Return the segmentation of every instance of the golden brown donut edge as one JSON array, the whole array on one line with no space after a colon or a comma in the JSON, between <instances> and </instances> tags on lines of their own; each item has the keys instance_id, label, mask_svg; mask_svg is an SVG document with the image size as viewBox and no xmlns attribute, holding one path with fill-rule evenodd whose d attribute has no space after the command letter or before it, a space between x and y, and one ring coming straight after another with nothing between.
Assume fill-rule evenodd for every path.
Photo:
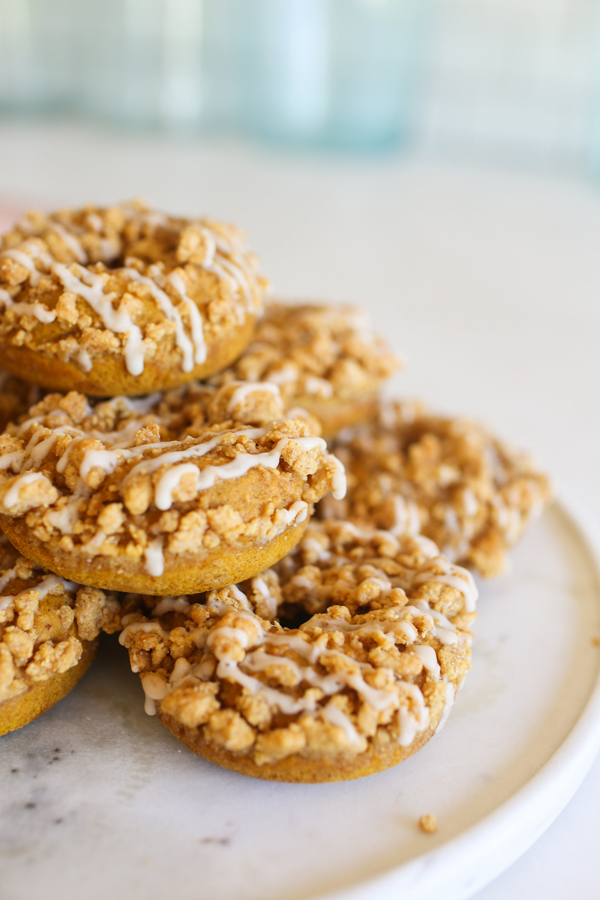
<instances>
[{"instance_id":1,"label":"golden brown donut edge","mask_svg":"<svg viewBox=\"0 0 600 900\"><path fill-rule=\"evenodd\" d=\"M187 728L159 709L157 715L163 725L192 752L217 765L244 775L265 780L293 783L330 783L357 779L380 772L395 766L420 750L434 735L443 711L443 705L439 713L433 716L428 728L418 734L407 748L394 743L369 747L364 753L354 756L339 754L326 760L305 758L296 755L285 758L276 762L259 765L246 756L237 755L207 742L204 738L200 729Z\"/></svg>"},{"instance_id":2,"label":"golden brown donut edge","mask_svg":"<svg viewBox=\"0 0 600 900\"><path fill-rule=\"evenodd\" d=\"M63 673L55 674L45 681L34 684L25 692L0 703L0 736L21 728L47 711L70 692L87 671L95 655L98 644L98 639L91 641L82 641L83 653L77 665Z\"/></svg>"},{"instance_id":3,"label":"golden brown donut edge","mask_svg":"<svg viewBox=\"0 0 600 900\"><path fill-rule=\"evenodd\" d=\"M86 372L73 363L46 356L26 347L17 347L0 339L0 352L3 368L34 385L42 385L45 390L67 392L76 391L93 396L103 397L117 395L133 396L181 386L196 380L202 380L230 365L239 357L252 338L256 322L256 316L248 315L243 323L235 325L230 331L208 344L206 361L189 372L183 372L178 358L174 354L170 365L149 359L145 360L144 369L140 375L134 376L127 371L124 360L108 356L94 362L90 371Z\"/></svg>"},{"instance_id":4,"label":"golden brown donut edge","mask_svg":"<svg viewBox=\"0 0 600 900\"><path fill-rule=\"evenodd\" d=\"M12 544L22 555L68 580L106 590L170 596L171 595L192 594L219 588L249 579L273 565L291 551L301 538L310 517L300 524L291 525L265 544L209 551L200 564L193 554L181 554L176 564L166 560L164 575L156 577L140 570L138 562L127 567L127 562L117 562L114 558L98 557L83 561L80 556L55 547L51 549L33 536L23 520L16 520L0 514L0 526Z\"/></svg>"}]
</instances>

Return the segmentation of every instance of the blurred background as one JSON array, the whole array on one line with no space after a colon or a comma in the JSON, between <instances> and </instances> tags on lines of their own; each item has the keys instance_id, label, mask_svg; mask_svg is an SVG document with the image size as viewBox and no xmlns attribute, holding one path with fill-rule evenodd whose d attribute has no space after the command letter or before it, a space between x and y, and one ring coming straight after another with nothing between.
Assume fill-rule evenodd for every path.
<instances>
[{"instance_id":1,"label":"blurred background","mask_svg":"<svg viewBox=\"0 0 600 900\"><path fill-rule=\"evenodd\" d=\"M411 145L444 155L593 171L599 150L597 136L600 39L599 0L147 0L0 0L0 115L4 117L69 117L131 129L244 136L264 141L353 152L397 151Z\"/></svg>"}]
</instances>

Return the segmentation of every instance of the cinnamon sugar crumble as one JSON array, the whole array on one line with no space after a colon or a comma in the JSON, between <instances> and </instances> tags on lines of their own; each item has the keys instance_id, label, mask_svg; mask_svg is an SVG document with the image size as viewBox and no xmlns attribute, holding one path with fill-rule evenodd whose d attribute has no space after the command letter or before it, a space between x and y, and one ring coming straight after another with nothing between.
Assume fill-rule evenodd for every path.
<instances>
[{"instance_id":1,"label":"cinnamon sugar crumble","mask_svg":"<svg viewBox=\"0 0 600 900\"><path fill-rule=\"evenodd\" d=\"M469 573L440 558L434 545L425 538L396 538L388 533L359 530L347 522L311 523L296 550L275 567L242 584L190 597L166 598L129 596L125 602L121 640L129 651L132 670L141 674L149 713L159 704L162 712L189 729L200 729L204 741L235 754L248 755L260 766L297 754L309 758L326 758L340 753L352 756L394 742L407 747L433 722L439 721L470 666L471 623L476 592ZM293 611L303 610L305 621L296 630L281 627Z\"/></svg>"},{"instance_id":2,"label":"cinnamon sugar crumble","mask_svg":"<svg viewBox=\"0 0 600 900\"><path fill-rule=\"evenodd\" d=\"M120 608L116 594L71 584L23 558L3 538L0 577L2 585L0 600L0 703L24 692L32 685L67 671L79 662L83 648L81 641L93 641L101 631L112 633L120 628Z\"/></svg>"},{"instance_id":3,"label":"cinnamon sugar crumble","mask_svg":"<svg viewBox=\"0 0 600 900\"><path fill-rule=\"evenodd\" d=\"M15 346L29 348L48 357L74 362L87 372L95 359L107 355L127 358L133 333L139 331L139 347L136 343L137 368L147 360L177 363L187 371L202 361L203 345L230 331L248 316L259 313L267 283L258 271L257 259L248 249L242 232L236 227L205 218L194 221L168 216L138 202L105 208L90 206L77 210L61 210L51 214L29 213L0 238L0 302L5 308L0 320L0 338ZM193 345L194 359L186 360L187 345Z\"/></svg>"},{"instance_id":4,"label":"cinnamon sugar crumble","mask_svg":"<svg viewBox=\"0 0 600 900\"><path fill-rule=\"evenodd\" d=\"M430 813L421 817L419 820L419 826L422 831L426 833L431 834L437 832L438 827L437 823L437 819L434 814Z\"/></svg>"},{"instance_id":5,"label":"cinnamon sugar crumble","mask_svg":"<svg viewBox=\"0 0 600 900\"><path fill-rule=\"evenodd\" d=\"M258 324L253 341L235 364L212 379L212 383L222 384L234 379L249 381L269 381L278 385L287 407L310 397L345 400L362 393L376 391L384 380L394 373L401 363L389 350L384 341L372 334L364 313L352 307L311 304L295 305L276 302L269 302Z\"/></svg>"},{"instance_id":6,"label":"cinnamon sugar crumble","mask_svg":"<svg viewBox=\"0 0 600 900\"><path fill-rule=\"evenodd\" d=\"M218 390L199 384L136 400L119 397L91 405L82 393L50 394L30 410L26 419L0 436L0 513L24 520L37 540L53 543L66 552L82 548L87 556L124 557L131 561L141 560L152 540L163 535L166 551L175 554L246 540L266 542L294 520L301 521L324 493L343 482L343 467L326 452L324 441L310 435L307 423L301 420L272 421L282 417L282 402L274 385L253 384L240 401L234 396L237 386L226 386ZM248 419L242 424L229 418L231 404ZM242 475L247 489L243 492L236 485Z\"/></svg>"},{"instance_id":7,"label":"cinnamon sugar crumble","mask_svg":"<svg viewBox=\"0 0 600 900\"><path fill-rule=\"evenodd\" d=\"M347 435L340 436L331 447L346 466L348 478L348 495L341 503L326 499L319 509L322 516L342 517L388 529L398 534L421 532L435 541L446 556L460 563L478 569L486 578L500 573L506 567L507 549L517 541L528 522L539 513L550 500L552 491L548 477L537 469L527 456L511 449L492 436L481 425L465 420L433 416L417 404L395 401L380 408L380 422L359 428Z\"/></svg>"}]
</instances>

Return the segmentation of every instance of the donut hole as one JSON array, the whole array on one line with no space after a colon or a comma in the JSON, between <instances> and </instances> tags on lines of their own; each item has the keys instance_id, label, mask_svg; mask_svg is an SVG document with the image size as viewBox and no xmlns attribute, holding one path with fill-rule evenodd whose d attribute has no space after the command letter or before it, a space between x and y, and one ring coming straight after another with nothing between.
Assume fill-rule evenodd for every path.
<instances>
[{"instance_id":1,"label":"donut hole","mask_svg":"<svg viewBox=\"0 0 600 900\"><path fill-rule=\"evenodd\" d=\"M296 630L311 619L314 613L310 613L304 608L297 604L287 603L283 603L278 609L277 615L273 621L279 624L285 629Z\"/></svg>"}]
</instances>

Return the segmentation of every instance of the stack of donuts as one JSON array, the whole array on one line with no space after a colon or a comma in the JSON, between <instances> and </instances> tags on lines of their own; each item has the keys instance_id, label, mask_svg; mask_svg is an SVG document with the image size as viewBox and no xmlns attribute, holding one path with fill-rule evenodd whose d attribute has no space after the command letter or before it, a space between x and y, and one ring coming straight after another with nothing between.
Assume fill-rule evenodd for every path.
<instances>
[{"instance_id":1,"label":"stack of donuts","mask_svg":"<svg viewBox=\"0 0 600 900\"><path fill-rule=\"evenodd\" d=\"M142 682L146 708L191 750L218 764L262 779L305 782L356 778L394 765L415 752L443 725L468 668L477 590L470 568L490 577L505 568L507 550L551 497L548 480L525 455L510 450L476 423L436 416L412 401L383 402L380 387L401 364L369 328L363 313L350 307L265 301L267 284L239 229L207 218L184 220L134 204L26 214L0 241L0 357L3 367L0 403L0 671L0 735L21 727L48 709L73 687L91 662L101 632L117 634Z\"/></svg>"}]
</instances>

